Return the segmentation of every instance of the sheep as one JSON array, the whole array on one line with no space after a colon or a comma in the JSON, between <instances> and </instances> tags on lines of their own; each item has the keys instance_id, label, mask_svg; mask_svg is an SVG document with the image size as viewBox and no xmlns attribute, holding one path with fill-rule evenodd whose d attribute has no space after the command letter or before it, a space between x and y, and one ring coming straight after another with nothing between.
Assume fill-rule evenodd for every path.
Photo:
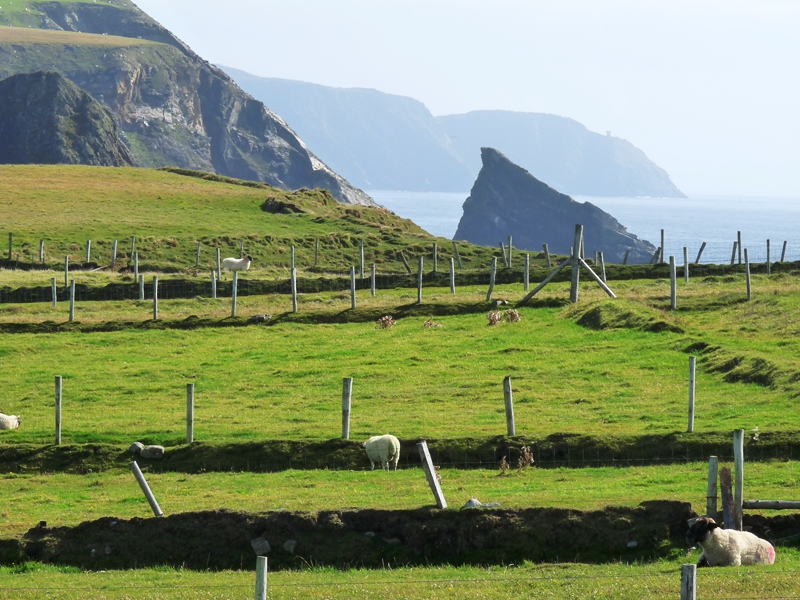
<instances>
[{"instance_id":1,"label":"sheep","mask_svg":"<svg viewBox=\"0 0 800 600\"><path fill-rule=\"evenodd\" d=\"M691 544L699 544L703 551L698 559L697 567L714 566L734 566L758 564L773 564L775 560L775 551L773 546L768 542L749 532L724 529L712 519L708 517L699 517L691 523L687 536L687 541Z\"/></svg>"},{"instance_id":2,"label":"sheep","mask_svg":"<svg viewBox=\"0 0 800 600\"><path fill-rule=\"evenodd\" d=\"M15 429L19 428L21 422L21 418L16 415L7 415L0 412L0 430L8 430Z\"/></svg>"},{"instance_id":3,"label":"sheep","mask_svg":"<svg viewBox=\"0 0 800 600\"><path fill-rule=\"evenodd\" d=\"M232 272L237 271L247 271L252 260L252 256L246 255L240 259L232 258L225 258L222 262L222 271L228 271Z\"/></svg>"},{"instance_id":4,"label":"sheep","mask_svg":"<svg viewBox=\"0 0 800 600\"><path fill-rule=\"evenodd\" d=\"M395 472L399 461L400 451L400 445L399 441L394 435L371 436L362 446L365 450L370 461L373 471L375 463L380 463L385 471L389 472L389 463L393 462Z\"/></svg>"}]
</instances>

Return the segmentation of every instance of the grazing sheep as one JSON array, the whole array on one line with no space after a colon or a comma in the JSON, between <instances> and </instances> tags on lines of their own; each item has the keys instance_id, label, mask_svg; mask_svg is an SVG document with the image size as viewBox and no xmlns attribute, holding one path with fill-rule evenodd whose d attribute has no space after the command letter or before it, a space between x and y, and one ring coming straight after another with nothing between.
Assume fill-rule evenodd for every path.
<instances>
[{"instance_id":1,"label":"grazing sheep","mask_svg":"<svg viewBox=\"0 0 800 600\"><path fill-rule=\"evenodd\" d=\"M246 254L244 257L239 259L233 258L225 258L222 262L222 270L231 272L236 271L247 271L253 258Z\"/></svg>"},{"instance_id":2,"label":"grazing sheep","mask_svg":"<svg viewBox=\"0 0 800 600\"><path fill-rule=\"evenodd\" d=\"M712 566L734 566L758 564L773 564L775 560L775 550L770 543L749 532L724 529L712 519L707 517L700 517L691 524L687 536L687 541L691 544L699 544L703 551L697 563L697 567Z\"/></svg>"},{"instance_id":3,"label":"grazing sheep","mask_svg":"<svg viewBox=\"0 0 800 600\"><path fill-rule=\"evenodd\" d=\"M0 412L0 430L6 430L15 429L19 428L21 422L21 418L16 415L6 415Z\"/></svg>"},{"instance_id":4,"label":"grazing sheep","mask_svg":"<svg viewBox=\"0 0 800 600\"><path fill-rule=\"evenodd\" d=\"M374 436L368 439L363 445L371 464L371 468L374 470L374 463L380 463L385 471L389 471L389 463L393 462L395 472L399 461L400 451L400 445L399 441L395 436L387 434L388 435Z\"/></svg>"}]
</instances>

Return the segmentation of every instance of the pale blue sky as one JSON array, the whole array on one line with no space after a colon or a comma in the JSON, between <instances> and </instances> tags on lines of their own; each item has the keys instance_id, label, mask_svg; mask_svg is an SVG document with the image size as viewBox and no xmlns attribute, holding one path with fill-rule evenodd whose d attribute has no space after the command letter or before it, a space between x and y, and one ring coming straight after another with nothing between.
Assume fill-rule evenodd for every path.
<instances>
[{"instance_id":1,"label":"pale blue sky","mask_svg":"<svg viewBox=\"0 0 800 600\"><path fill-rule=\"evenodd\" d=\"M553 113L575 119L592 130L628 139L669 172L674 182L687 193L757 196L800 196L800 0L226 0L135 0L137 4L210 62L235 67L259 76L287 78L338 87L364 87L416 98L437 115L491 109Z\"/></svg>"}]
</instances>

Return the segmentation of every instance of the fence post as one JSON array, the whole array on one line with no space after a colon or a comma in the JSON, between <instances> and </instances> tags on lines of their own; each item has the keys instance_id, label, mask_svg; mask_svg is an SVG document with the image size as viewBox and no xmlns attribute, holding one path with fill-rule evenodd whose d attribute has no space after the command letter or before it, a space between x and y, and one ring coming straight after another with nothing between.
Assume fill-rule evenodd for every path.
<instances>
[{"instance_id":1,"label":"fence post","mask_svg":"<svg viewBox=\"0 0 800 600\"><path fill-rule=\"evenodd\" d=\"M499 245L501 250L502 256L504 263L504 267L508 269L508 261L506 252L506 248L503 242L500 242Z\"/></svg>"},{"instance_id":2,"label":"fence post","mask_svg":"<svg viewBox=\"0 0 800 600\"><path fill-rule=\"evenodd\" d=\"M158 320L158 277L154 275L153 282L153 320Z\"/></svg>"},{"instance_id":3,"label":"fence post","mask_svg":"<svg viewBox=\"0 0 800 600\"><path fill-rule=\"evenodd\" d=\"M115 267L118 247L118 241L114 239L112 250L112 260L111 265L112 271Z\"/></svg>"},{"instance_id":4,"label":"fence post","mask_svg":"<svg viewBox=\"0 0 800 600\"><path fill-rule=\"evenodd\" d=\"M196 256L196 268L199 268L200 257L201 249L201 243L199 242L197 243Z\"/></svg>"},{"instance_id":5,"label":"fence post","mask_svg":"<svg viewBox=\"0 0 800 600\"><path fill-rule=\"evenodd\" d=\"M418 260L418 289L417 300L418 304L422 304L422 297L423 275L423 265L424 261L421 255Z\"/></svg>"},{"instance_id":6,"label":"fence post","mask_svg":"<svg viewBox=\"0 0 800 600\"><path fill-rule=\"evenodd\" d=\"M552 264L550 255L547 243L543 244L543 248L548 269L552 269Z\"/></svg>"},{"instance_id":7,"label":"fence post","mask_svg":"<svg viewBox=\"0 0 800 600\"><path fill-rule=\"evenodd\" d=\"M450 283L451 295L455 295L456 291L455 288L455 261L452 256L449 261L449 267Z\"/></svg>"},{"instance_id":8,"label":"fence post","mask_svg":"<svg viewBox=\"0 0 800 600\"><path fill-rule=\"evenodd\" d=\"M190 445L193 441L194 419L194 383L186 383L187 397L187 416L186 443Z\"/></svg>"},{"instance_id":9,"label":"fence post","mask_svg":"<svg viewBox=\"0 0 800 600\"><path fill-rule=\"evenodd\" d=\"M604 260L604 256L602 251L598 252L599 261L601 272L601 277L603 281L603 282L607 282L606 271Z\"/></svg>"},{"instance_id":10,"label":"fence post","mask_svg":"<svg viewBox=\"0 0 800 600\"><path fill-rule=\"evenodd\" d=\"M503 381L505 408L507 431L507 435L510 437L516 436L513 403L513 396L510 376L506 376Z\"/></svg>"},{"instance_id":11,"label":"fence post","mask_svg":"<svg viewBox=\"0 0 800 600\"><path fill-rule=\"evenodd\" d=\"M435 241L433 244L432 256L433 260L433 273L437 273L438 269L438 245Z\"/></svg>"},{"instance_id":12,"label":"fence post","mask_svg":"<svg viewBox=\"0 0 800 600\"><path fill-rule=\"evenodd\" d=\"M134 279L137 280L139 279L139 259L138 252L137 252L133 254L134 262Z\"/></svg>"},{"instance_id":13,"label":"fence post","mask_svg":"<svg viewBox=\"0 0 800 600\"><path fill-rule=\"evenodd\" d=\"M665 230L661 228L660 233L661 239L661 243L659 251L659 262L664 263L665 249Z\"/></svg>"},{"instance_id":14,"label":"fence post","mask_svg":"<svg viewBox=\"0 0 800 600\"><path fill-rule=\"evenodd\" d=\"M370 279L371 296L374 297L376 296L376 264L371 262Z\"/></svg>"},{"instance_id":15,"label":"fence post","mask_svg":"<svg viewBox=\"0 0 800 600\"><path fill-rule=\"evenodd\" d=\"M135 251L136 241L136 236L134 235L132 236L131 245L131 255L134 255L136 250Z\"/></svg>"},{"instance_id":16,"label":"fence post","mask_svg":"<svg viewBox=\"0 0 800 600\"><path fill-rule=\"evenodd\" d=\"M737 236L738 258L738 264L742 264L742 255L743 251L742 240L741 231L737 231Z\"/></svg>"},{"instance_id":17,"label":"fence post","mask_svg":"<svg viewBox=\"0 0 800 600\"><path fill-rule=\"evenodd\" d=\"M86 255L86 263L90 263L91 251L91 240L87 240Z\"/></svg>"},{"instance_id":18,"label":"fence post","mask_svg":"<svg viewBox=\"0 0 800 600\"><path fill-rule=\"evenodd\" d=\"M486 301L489 302L491 301L494 287L495 283L497 267L497 257L493 257L491 270L489 288L487 294Z\"/></svg>"},{"instance_id":19,"label":"fence post","mask_svg":"<svg viewBox=\"0 0 800 600\"><path fill-rule=\"evenodd\" d=\"M360 253L359 254L360 257L359 262L359 271L360 275L359 278L362 279L364 278L364 265L365 261L364 256L364 243L363 238L359 240Z\"/></svg>"},{"instance_id":20,"label":"fence post","mask_svg":"<svg viewBox=\"0 0 800 600\"><path fill-rule=\"evenodd\" d=\"M13 233L9 232L9 241L8 260L12 260L13 242Z\"/></svg>"},{"instance_id":21,"label":"fence post","mask_svg":"<svg viewBox=\"0 0 800 600\"><path fill-rule=\"evenodd\" d=\"M785 256L787 247L787 243L786 239L783 243L780 262L783 263L785 259Z\"/></svg>"},{"instance_id":22,"label":"fence post","mask_svg":"<svg viewBox=\"0 0 800 600\"><path fill-rule=\"evenodd\" d=\"M290 249L290 269L295 269L295 246L291 244Z\"/></svg>"},{"instance_id":23,"label":"fence post","mask_svg":"<svg viewBox=\"0 0 800 600\"><path fill-rule=\"evenodd\" d=\"M62 412L62 376L55 376L55 445L61 445Z\"/></svg>"},{"instance_id":24,"label":"fence post","mask_svg":"<svg viewBox=\"0 0 800 600\"><path fill-rule=\"evenodd\" d=\"M683 564L681 571L681 600L696 600L696 572L697 566L694 564Z\"/></svg>"},{"instance_id":25,"label":"fence post","mask_svg":"<svg viewBox=\"0 0 800 600\"><path fill-rule=\"evenodd\" d=\"M671 291L670 297L671 299L671 309L674 310L677 308L677 286L676 265L674 256L670 256L670 269Z\"/></svg>"},{"instance_id":26,"label":"fence post","mask_svg":"<svg viewBox=\"0 0 800 600\"><path fill-rule=\"evenodd\" d=\"M232 309L231 316L236 318L237 307L238 285L238 271L233 271L232 296Z\"/></svg>"},{"instance_id":27,"label":"fence post","mask_svg":"<svg viewBox=\"0 0 800 600\"><path fill-rule=\"evenodd\" d=\"M746 248L744 251L745 262L746 284L747 300L750 301L752 296L751 293L751 282L750 265L748 255L748 251Z\"/></svg>"},{"instance_id":28,"label":"fence post","mask_svg":"<svg viewBox=\"0 0 800 600\"><path fill-rule=\"evenodd\" d=\"M349 440L350 424L350 418L352 398L353 377L348 378L343 378L342 399L342 439Z\"/></svg>"},{"instance_id":29,"label":"fence post","mask_svg":"<svg viewBox=\"0 0 800 600\"><path fill-rule=\"evenodd\" d=\"M314 263L314 267L317 268L318 267L319 251L319 238L315 239L315 250Z\"/></svg>"},{"instance_id":30,"label":"fence post","mask_svg":"<svg viewBox=\"0 0 800 600\"><path fill-rule=\"evenodd\" d=\"M707 498L706 511L706 516L715 517L717 512L717 485L718 463L718 456L712 456L709 458L708 473Z\"/></svg>"},{"instance_id":31,"label":"fence post","mask_svg":"<svg viewBox=\"0 0 800 600\"><path fill-rule=\"evenodd\" d=\"M733 245L733 246L730 264L732 266L735 264L736 254L738 242L734 240Z\"/></svg>"},{"instance_id":32,"label":"fence post","mask_svg":"<svg viewBox=\"0 0 800 600\"><path fill-rule=\"evenodd\" d=\"M355 310L356 306L356 285L355 268L353 265L350 272L350 280L351 302L351 309Z\"/></svg>"},{"instance_id":33,"label":"fence post","mask_svg":"<svg viewBox=\"0 0 800 600\"><path fill-rule=\"evenodd\" d=\"M684 268L684 282L689 283L689 271L688 252L688 248L683 246Z\"/></svg>"},{"instance_id":34,"label":"fence post","mask_svg":"<svg viewBox=\"0 0 800 600\"><path fill-rule=\"evenodd\" d=\"M458 249L457 244L457 243L454 239L453 244L454 252L455 256L458 261L460 271L461 270L463 270L463 266Z\"/></svg>"},{"instance_id":35,"label":"fence post","mask_svg":"<svg viewBox=\"0 0 800 600\"><path fill-rule=\"evenodd\" d=\"M264 556L257 556L256 575L255 600L267 600L268 568L268 559Z\"/></svg>"},{"instance_id":36,"label":"fence post","mask_svg":"<svg viewBox=\"0 0 800 600\"><path fill-rule=\"evenodd\" d=\"M529 288L530 278L530 254L526 253L524 261L524 271L523 275L524 291L527 292Z\"/></svg>"},{"instance_id":37,"label":"fence post","mask_svg":"<svg viewBox=\"0 0 800 600\"><path fill-rule=\"evenodd\" d=\"M211 287L212 299L216 299L217 297L217 273L214 269L211 272Z\"/></svg>"},{"instance_id":38,"label":"fence post","mask_svg":"<svg viewBox=\"0 0 800 600\"><path fill-rule=\"evenodd\" d=\"M44 240L42 239L40 240L39 251L39 261L42 265L43 264L45 263L44 252Z\"/></svg>"},{"instance_id":39,"label":"fence post","mask_svg":"<svg viewBox=\"0 0 800 600\"><path fill-rule=\"evenodd\" d=\"M509 235L508 238L508 267L511 268L512 266L512 255L513 243L513 239L511 235Z\"/></svg>"},{"instance_id":40,"label":"fence post","mask_svg":"<svg viewBox=\"0 0 800 600\"><path fill-rule=\"evenodd\" d=\"M140 301L144 301L144 275L139 275L138 279L139 285L139 299Z\"/></svg>"},{"instance_id":41,"label":"fence post","mask_svg":"<svg viewBox=\"0 0 800 600\"><path fill-rule=\"evenodd\" d=\"M56 279L52 277L51 282L51 290L52 302L52 306L55 307L57 306L57 296Z\"/></svg>"},{"instance_id":42,"label":"fence post","mask_svg":"<svg viewBox=\"0 0 800 600\"><path fill-rule=\"evenodd\" d=\"M291 268L291 283L292 305L292 312L297 314L298 310L297 285L296 275L297 271L296 268Z\"/></svg>"},{"instance_id":43,"label":"fence post","mask_svg":"<svg viewBox=\"0 0 800 600\"><path fill-rule=\"evenodd\" d=\"M722 505L723 518L723 522L726 529L736 529L735 505L733 498L731 468L720 468L719 473L720 493Z\"/></svg>"},{"instance_id":44,"label":"fence post","mask_svg":"<svg viewBox=\"0 0 800 600\"><path fill-rule=\"evenodd\" d=\"M163 513L160 508L156 499L146 481L136 461L131 461L130 468L134 475L153 512L156 517L163 517Z\"/></svg>"},{"instance_id":45,"label":"fence post","mask_svg":"<svg viewBox=\"0 0 800 600\"><path fill-rule=\"evenodd\" d=\"M578 302L579 294L580 255L583 237L583 225L577 224L575 228L575 235L572 253L571 262L572 271L571 276L571 283L570 300L573 304Z\"/></svg>"},{"instance_id":46,"label":"fence post","mask_svg":"<svg viewBox=\"0 0 800 600\"><path fill-rule=\"evenodd\" d=\"M216 259L217 269L216 269L218 277L221 277L222 270L221 269L221 253L220 248L216 247Z\"/></svg>"},{"instance_id":47,"label":"fence post","mask_svg":"<svg viewBox=\"0 0 800 600\"><path fill-rule=\"evenodd\" d=\"M447 508L447 504L441 489L435 468L432 461L426 441L417 442L418 451L420 455L422 465L429 485L432 491L438 508L443 509Z\"/></svg>"},{"instance_id":48,"label":"fence post","mask_svg":"<svg viewBox=\"0 0 800 600\"><path fill-rule=\"evenodd\" d=\"M770 254L771 246L770 239L767 239L766 250L766 266L767 276L771 276L771 261Z\"/></svg>"},{"instance_id":49,"label":"fence post","mask_svg":"<svg viewBox=\"0 0 800 600\"><path fill-rule=\"evenodd\" d=\"M699 264L702 253L706 246L706 242L703 242L698 252L695 262L695 264Z\"/></svg>"},{"instance_id":50,"label":"fence post","mask_svg":"<svg viewBox=\"0 0 800 600\"><path fill-rule=\"evenodd\" d=\"M696 366L696 356L689 356L689 388L688 392L689 396L688 419L688 425L687 432L692 433L694 429L695 403Z\"/></svg>"},{"instance_id":51,"label":"fence post","mask_svg":"<svg viewBox=\"0 0 800 600\"><path fill-rule=\"evenodd\" d=\"M72 322L74 321L75 313L75 282L73 279L70 283L70 287L69 300L70 304L69 311L69 321Z\"/></svg>"},{"instance_id":52,"label":"fence post","mask_svg":"<svg viewBox=\"0 0 800 600\"><path fill-rule=\"evenodd\" d=\"M737 531L741 531L743 518L742 512L743 492L743 477L744 455L743 451L744 429L739 429L734 431L734 452L735 474L734 501L734 517Z\"/></svg>"},{"instance_id":53,"label":"fence post","mask_svg":"<svg viewBox=\"0 0 800 600\"><path fill-rule=\"evenodd\" d=\"M64 269L64 276L65 286L66 288L69 284L69 255L65 256Z\"/></svg>"}]
</instances>

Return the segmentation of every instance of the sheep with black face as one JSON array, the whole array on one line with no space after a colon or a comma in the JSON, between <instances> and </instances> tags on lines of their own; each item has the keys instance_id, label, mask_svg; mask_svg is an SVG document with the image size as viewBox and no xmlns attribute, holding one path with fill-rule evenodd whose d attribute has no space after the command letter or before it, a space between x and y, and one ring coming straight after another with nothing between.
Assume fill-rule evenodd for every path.
<instances>
[{"instance_id":1,"label":"sheep with black face","mask_svg":"<svg viewBox=\"0 0 800 600\"><path fill-rule=\"evenodd\" d=\"M724 529L712 519L708 517L700 517L691 522L686 541L690 544L699 544L703 551L697 563L697 567L714 566L733 566L763 564L773 564L775 560L775 551L773 546L768 542L749 532Z\"/></svg>"}]
</instances>

